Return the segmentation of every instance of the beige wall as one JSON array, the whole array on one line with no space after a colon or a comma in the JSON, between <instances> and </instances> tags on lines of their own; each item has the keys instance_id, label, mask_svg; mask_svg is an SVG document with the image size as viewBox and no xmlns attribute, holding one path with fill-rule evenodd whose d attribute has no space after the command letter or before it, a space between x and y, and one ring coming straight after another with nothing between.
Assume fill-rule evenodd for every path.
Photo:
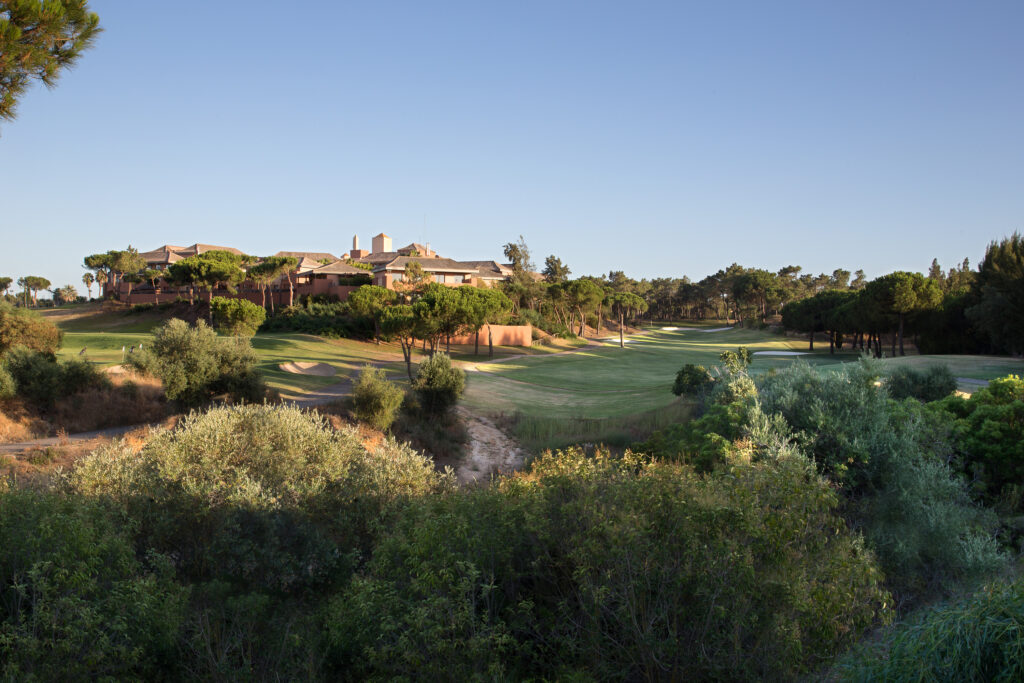
<instances>
[{"instance_id":1,"label":"beige wall","mask_svg":"<svg viewBox=\"0 0 1024 683\"><path fill-rule=\"evenodd\" d=\"M493 344L497 346L511 346L528 347L532 345L532 326L528 325L518 326L490 325L493 338ZM455 344L476 344L476 334L470 334L457 337L452 337L451 342ZM483 346L488 345L488 326L486 325L480 330L479 343Z\"/></svg>"}]
</instances>

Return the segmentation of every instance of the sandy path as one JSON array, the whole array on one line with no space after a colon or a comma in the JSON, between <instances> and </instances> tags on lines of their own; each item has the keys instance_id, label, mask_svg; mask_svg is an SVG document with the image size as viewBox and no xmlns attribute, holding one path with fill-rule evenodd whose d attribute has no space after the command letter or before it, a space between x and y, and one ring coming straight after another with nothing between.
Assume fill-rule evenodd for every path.
<instances>
[{"instance_id":1,"label":"sandy path","mask_svg":"<svg viewBox=\"0 0 1024 683\"><path fill-rule=\"evenodd\" d=\"M495 426L491 420L475 414L461 406L456 409L459 416L464 422L470 438L466 454L455 468L457 479L462 484L466 484L489 480L492 474L515 471L521 468L525 462L525 452L517 443Z\"/></svg>"}]
</instances>

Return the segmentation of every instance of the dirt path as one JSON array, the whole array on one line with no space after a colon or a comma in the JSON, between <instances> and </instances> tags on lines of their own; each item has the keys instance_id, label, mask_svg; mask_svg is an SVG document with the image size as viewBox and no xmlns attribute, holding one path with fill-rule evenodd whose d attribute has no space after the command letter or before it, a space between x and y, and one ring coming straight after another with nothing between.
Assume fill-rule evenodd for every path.
<instances>
[{"instance_id":1,"label":"dirt path","mask_svg":"<svg viewBox=\"0 0 1024 683\"><path fill-rule=\"evenodd\" d=\"M495 426L491 420L475 414L462 407L457 407L457 413L464 422L470 437L466 455L455 469L457 478L461 485L488 480L493 473L516 471L525 464L525 452L516 442Z\"/></svg>"},{"instance_id":2,"label":"dirt path","mask_svg":"<svg viewBox=\"0 0 1024 683\"><path fill-rule=\"evenodd\" d=\"M156 427L160 425L140 425L120 426L94 431L68 435L61 437L51 437L21 442L0 444L0 453L19 453L31 449L67 445L71 443L88 441L101 438L112 438L123 435L132 431L149 427Z\"/></svg>"}]
</instances>

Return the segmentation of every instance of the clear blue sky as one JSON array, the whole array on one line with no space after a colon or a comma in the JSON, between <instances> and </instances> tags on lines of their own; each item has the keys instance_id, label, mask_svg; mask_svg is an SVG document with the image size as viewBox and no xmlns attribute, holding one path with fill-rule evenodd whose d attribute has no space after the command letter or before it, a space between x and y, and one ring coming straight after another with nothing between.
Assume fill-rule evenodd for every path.
<instances>
[{"instance_id":1,"label":"clear blue sky","mask_svg":"<svg viewBox=\"0 0 1024 683\"><path fill-rule=\"evenodd\" d=\"M824 2L418 2L141 2L137 0L91 0L106 32L52 91L38 86L22 100L17 121L0 125L0 276L35 274L80 286L82 255L109 249L204 242L236 246L257 256L282 249L346 252L356 232L367 246L370 236L384 230L399 244L429 241L441 254L462 259L501 258L501 245L523 234L538 264L549 254L559 255L577 276L621 269L633 277L703 276L733 262L775 270L790 263L814 272L863 268L871 277L896 269L925 270L934 256L947 267L968 256L975 265L988 242L1024 228L1024 1Z\"/></svg>"}]
</instances>

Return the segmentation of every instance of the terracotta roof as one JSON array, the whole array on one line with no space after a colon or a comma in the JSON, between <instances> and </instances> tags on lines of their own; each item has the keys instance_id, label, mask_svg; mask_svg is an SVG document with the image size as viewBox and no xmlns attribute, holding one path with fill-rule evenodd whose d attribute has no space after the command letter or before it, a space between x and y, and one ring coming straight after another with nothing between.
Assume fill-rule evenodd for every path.
<instances>
[{"instance_id":1,"label":"terracotta roof","mask_svg":"<svg viewBox=\"0 0 1024 683\"><path fill-rule=\"evenodd\" d=\"M410 244L397 250L397 254L406 256L410 255L414 251L418 253L421 257L435 257L437 256L436 252L421 244L417 243L410 243Z\"/></svg>"},{"instance_id":2,"label":"terracotta roof","mask_svg":"<svg viewBox=\"0 0 1024 683\"><path fill-rule=\"evenodd\" d=\"M392 251L390 252L378 252L369 254L356 260L363 263L380 264L389 262L399 256L398 252Z\"/></svg>"},{"instance_id":3,"label":"terracotta roof","mask_svg":"<svg viewBox=\"0 0 1024 683\"><path fill-rule=\"evenodd\" d=\"M186 247L171 245L164 245L153 250L139 254L150 263L172 263L187 257L211 251L225 251L242 256L243 252L236 248L198 243Z\"/></svg>"},{"instance_id":4,"label":"terracotta roof","mask_svg":"<svg viewBox=\"0 0 1024 683\"><path fill-rule=\"evenodd\" d=\"M285 251L279 251L274 255L280 257L285 257L308 258L316 261L329 260L333 262L338 260L338 257L330 253L324 252Z\"/></svg>"},{"instance_id":5,"label":"terracotta roof","mask_svg":"<svg viewBox=\"0 0 1024 683\"><path fill-rule=\"evenodd\" d=\"M370 276L370 271L349 265L340 260L338 260L333 263L316 268L312 272L315 274L328 274L351 275L361 275Z\"/></svg>"},{"instance_id":6,"label":"terracotta roof","mask_svg":"<svg viewBox=\"0 0 1024 683\"><path fill-rule=\"evenodd\" d=\"M467 263L458 262L447 258L427 258L400 256L388 262L381 264L374 268L374 272L385 270L404 270L407 263L414 262L419 263L425 272L447 272L476 274L478 269Z\"/></svg>"},{"instance_id":7,"label":"terracotta roof","mask_svg":"<svg viewBox=\"0 0 1024 683\"><path fill-rule=\"evenodd\" d=\"M481 277L490 279L507 277L512 271L510 267L498 263L492 260L488 261L467 261L461 262L477 268Z\"/></svg>"},{"instance_id":8,"label":"terracotta roof","mask_svg":"<svg viewBox=\"0 0 1024 683\"><path fill-rule=\"evenodd\" d=\"M296 272L300 273L304 273L312 271L324 265L317 260L304 256L299 258ZM288 255L286 254L278 254L281 255Z\"/></svg>"}]
</instances>

